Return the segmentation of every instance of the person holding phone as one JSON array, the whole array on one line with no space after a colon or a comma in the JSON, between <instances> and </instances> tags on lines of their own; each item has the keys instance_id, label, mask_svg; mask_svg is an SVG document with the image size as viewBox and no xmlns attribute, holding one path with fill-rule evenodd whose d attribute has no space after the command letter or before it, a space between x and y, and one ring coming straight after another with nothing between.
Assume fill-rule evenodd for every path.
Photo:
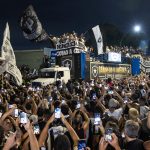
<instances>
[{"instance_id":1,"label":"person holding phone","mask_svg":"<svg viewBox=\"0 0 150 150\"><path fill-rule=\"evenodd\" d=\"M46 124L44 128L41 133L38 142L39 140L39 146L41 147L45 145L45 142L48 135L48 132L50 124L52 124L55 119L55 112L50 118ZM74 130L65 118L63 114L61 112L60 120L61 118L61 120L68 130L68 131L70 134L74 144L74 146L77 146L79 138ZM57 145L55 143L54 141L54 145ZM55 141L57 138L56 136L56 138Z\"/></svg>"},{"instance_id":2,"label":"person holding phone","mask_svg":"<svg viewBox=\"0 0 150 150\"><path fill-rule=\"evenodd\" d=\"M73 126L76 132L80 139L85 139L86 137L86 133L88 129L89 125L89 119L87 114L83 111L82 110L82 109L78 110L75 110L73 114ZM83 121L83 117L84 119L86 121Z\"/></svg>"}]
</instances>

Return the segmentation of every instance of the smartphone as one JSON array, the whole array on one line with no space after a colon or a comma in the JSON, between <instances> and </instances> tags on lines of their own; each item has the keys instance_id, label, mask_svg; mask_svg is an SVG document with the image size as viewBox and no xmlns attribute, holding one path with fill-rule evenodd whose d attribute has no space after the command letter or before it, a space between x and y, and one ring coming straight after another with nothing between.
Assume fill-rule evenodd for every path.
<instances>
[{"instance_id":1,"label":"smartphone","mask_svg":"<svg viewBox=\"0 0 150 150\"><path fill-rule=\"evenodd\" d=\"M14 106L9 104L8 107L10 109L14 107Z\"/></svg>"},{"instance_id":2,"label":"smartphone","mask_svg":"<svg viewBox=\"0 0 150 150\"><path fill-rule=\"evenodd\" d=\"M38 87L35 89L38 91L41 89Z\"/></svg>"},{"instance_id":3,"label":"smartphone","mask_svg":"<svg viewBox=\"0 0 150 150\"><path fill-rule=\"evenodd\" d=\"M86 148L86 140L84 139L80 139L78 142L78 150L85 150Z\"/></svg>"},{"instance_id":4,"label":"smartphone","mask_svg":"<svg viewBox=\"0 0 150 150\"><path fill-rule=\"evenodd\" d=\"M25 112L20 112L20 123L25 124L26 124L28 120L27 115Z\"/></svg>"},{"instance_id":5,"label":"smartphone","mask_svg":"<svg viewBox=\"0 0 150 150\"><path fill-rule=\"evenodd\" d=\"M105 141L112 141L112 137L113 129L112 128L108 128L107 130L106 128L104 139L105 137Z\"/></svg>"},{"instance_id":6,"label":"smartphone","mask_svg":"<svg viewBox=\"0 0 150 150\"><path fill-rule=\"evenodd\" d=\"M102 87L102 84L99 84L99 87Z\"/></svg>"},{"instance_id":7,"label":"smartphone","mask_svg":"<svg viewBox=\"0 0 150 150\"><path fill-rule=\"evenodd\" d=\"M98 124L94 124L93 129L93 131L94 135L100 135L100 126Z\"/></svg>"},{"instance_id":8,"label":"smartphone","mask_svg":"<svg viewBox=\"0 0 150 150\"><path fill-rule=\"evenodd\" d=\"M2 110L0 110L0 118L1 118L3 114Z\"/></svg>"},{"instance_id":9,"label":"smartphone","mask_svg":"<svg viewBox=\"0 0 150 150\"><path fill-rule=\"evenodd\" d=\"M109 89L108 94L113 94L114 93L111 89L110 91Z\"/></svg>"},{"instance_id":10,"label":"smartphone","mask_svg":"<svg viewBox=\"0 0 150 150\"><path fill-rule=\"evenodd\" d=\"M105 89L108 90L108 86L105 86Z\"/></svg>"},{"instance_id":11,"label":"smartphone","mask_svg":"<svg viewBox=\"0 0 150 150\"><path fill-rule=\"evenodd\" d=\"M41 149L39 150L45 150L47 149L43 146L39 148Z\"/></svg>"},{"instance_id":12,"label":"smartphone","mask_svg":"<svg viewBox=\"0 0 150 150\"><path fill-rule=\"evenodd\" d=\"M48 102L51 103L52 101L52 97L50 95L48 98Z\"/></svg>"},{"instance_id":13,"label":"smartphone","mask_svg":"<svg viewBox=\"0 0 150 150\"><path fill-rule=\"evenodd\" d=\"M62 100L62 104L65 104L65 100Z\"/></svg>"},{"instance_id":14,"label":"smartphone","mask_svg":"<svg viewBox=\"0 0 150 150\"><path fill-rule=\"evenodd\" d=\"M100 115L100 113L95 113L94 116L94 124L96 125L100 125L101 120Z\"/></svg>"},{"instance_id":15,"label":"smartphone","mask_svg":"<svg viewBox=\"0 0 150 150\"><path fill-rule=\"evenodd\" d=\"M17 117L18 117L19 113L19 111L20 110L16 109L14 111L14 116Z\"/></svg>"},{"instance_id":16,"label":"smartphone","mask_svg":"<svg viewBox=\"0 0 150 150\"><path fill-rule=\"evenodd\" d=\"M94 101L96 98L96 93L93 93L92 98Z\"/></svg>"},{"instance_id":17,"label":"smartphone","mask_svg":"<svg viewBox=\"0 0 150 150\"><path fill-rule=\"evenodd\" d=\"M126 95L124 99L123 99L125 104L128 103L128 97Z\"/></svg>"},{"instance_id":18,"label":"smartphone","mask_svg":"<svg viewBox=\"0 0 150 150\"><path fill-rule=\"evenodd\" d=\"M61 109L60 108L56 108L55 111L55 118L58 119L61 117Z\"/></svg>"},{"instance_id":19,"label":"smartphone","mask_svg":"<svg viewBox=\"0 0 150 150\"><path fill-rule=\"evenodd\" d=\"M0 99L0 105L2 103L2 99Z\"/></svg>"},{"instance_id":20,"label":"smartphone","mask_svg":"<svg viewBox=\"0 0 150 150\"><path fill-rule=\"evenodd\" d=\"M78 102L76 106L76 109L80 109L81 105L79 102Z\"/></svg>"},{"instance_id":21,"label":"smartphone","mask_svg":"<svg viewBox=\"0 0 150 150\"><path fill-rule=\"evenodd\" d=\"M38 124L35 124L33 128L34 132L34 134L40 134L40 128Z\"/></svg>"},{"instance_id":22,"label":"smartphone","mask_svg":"<svg viewBox=\"0 0 150 150\"><path fill-rule=\"evenodd\" d=\"M27 96L28 101L30 98L31 100L31 96Z\"/></svg>"}]
</instances>

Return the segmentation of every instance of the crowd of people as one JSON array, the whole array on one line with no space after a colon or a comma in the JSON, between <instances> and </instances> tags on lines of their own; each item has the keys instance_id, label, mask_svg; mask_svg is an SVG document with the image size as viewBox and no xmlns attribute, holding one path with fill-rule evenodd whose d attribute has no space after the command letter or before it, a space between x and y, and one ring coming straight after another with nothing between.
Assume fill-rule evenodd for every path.
<instances>
[{"instance_id":1,"label":"crowd of people","mask_svg":"<svg viewBox=\"0 0 150 150\"><path fill-rule=\"evenodd\" d=\"M62 36L56 37L55 36L51 38L54 43L57 44L66 43L74 41L78 41L83 43L85 46L85 38L82 34L81 36L76 35L78 34L73 31L72 33L64 33Z\"/></svg>"},{"instance_id":2,"label":"crowd of people","mask_svg":"<svg viewBox=\"0 0 150 150\"><path fill-rule=\"evenodd\" d=\"M106 46L106 53L111 52L121 53L123 55L127 57L131 57L131 55L135 54L139 54L143 55L143 53L142 49L136 49L132 47L124 46L120 47L122 46Z\"/></svg>"},{"instance_id":3,"label":"crowd of people","mask_svg":"<svg viewBox=\"0 0 150 150\"><path fill-rule=\"evenodd\" d=\"M0 149L7 150L15 149L26 150L84 150L134 150L150 150L150 107L149 109L150 101L150 76L146 75L141 75L139 76L131 77L120 79L103 79L97 78L90 81L79 80L69 81L66 84L62 82L58 81L54 84L43 87L32 87L31 82L24 83L22 86L18 86L11 84L5 76L1 78L0 103Z\"/></svg>"}]
</instances>

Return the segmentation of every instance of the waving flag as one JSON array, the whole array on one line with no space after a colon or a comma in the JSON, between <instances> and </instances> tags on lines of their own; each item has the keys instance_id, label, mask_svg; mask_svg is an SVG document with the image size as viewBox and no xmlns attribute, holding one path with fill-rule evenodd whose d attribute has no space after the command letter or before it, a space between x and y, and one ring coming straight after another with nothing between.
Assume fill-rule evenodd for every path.
<instances>
[{"instance_id":1,"label":"waving flag","mask_svg":"<svg viewBox=\"0 0 150 150\"><path fill-rule=\"evenodd\" d=\"M2 57L5 61L5 63L3 65L5 69L5 71L12 75L14 78L17 84L17 85L21 85L22 83L22 76L20 71L17 67L16 64L16 60L14 52L10 42L10 32L8 23L7 22L6 27L4 32L3 43L1 49L1 53Z\"/></svg>"},{"instance_id":2,"label":"waving flag","mask_svg":"<svg viewBox=\"0 0 150 150\"><path fill-rule=\"evenodd\" d=\"M98 55L103 53L103 41L102 36L99 25L96 26L89 30L89 33L92 44L95 50L95 53Z\"/></svg>"},{"instance_id":3,"label":"waving flag","mask_svg":"<svg viewBox=\"0 0 150 150\"><path fill-rule=\"evenodd\" d=\"M50 37L48 35L42 27L42 25L37 16L36 11L35 13L34 9L32 5L29 5L24 12L20 19L20 26L22 31L25 38L29 40L33 40L39 42L45 40L46 40Z\"/></svg>"}]
</instances>

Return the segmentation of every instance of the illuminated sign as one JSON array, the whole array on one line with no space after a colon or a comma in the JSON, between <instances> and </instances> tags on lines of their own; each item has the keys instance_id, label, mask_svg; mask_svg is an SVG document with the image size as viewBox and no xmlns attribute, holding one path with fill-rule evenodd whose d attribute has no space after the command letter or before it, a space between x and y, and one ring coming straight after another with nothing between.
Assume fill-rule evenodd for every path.
<instances>
[{"instance_id":1,"label":"illuminated sign","mask_svg":"<svg viewBox=\"0 0 150 150\"><path fill-rule=\"evenodd\" d=\"M105 75L109 74L128 75L131 73L131 66L129 65L114 65L103 63L91 63L90 66L91 73L89 74L91 74L91 78L95 78L96 77Z\"/></svg>"}]
</instances>

